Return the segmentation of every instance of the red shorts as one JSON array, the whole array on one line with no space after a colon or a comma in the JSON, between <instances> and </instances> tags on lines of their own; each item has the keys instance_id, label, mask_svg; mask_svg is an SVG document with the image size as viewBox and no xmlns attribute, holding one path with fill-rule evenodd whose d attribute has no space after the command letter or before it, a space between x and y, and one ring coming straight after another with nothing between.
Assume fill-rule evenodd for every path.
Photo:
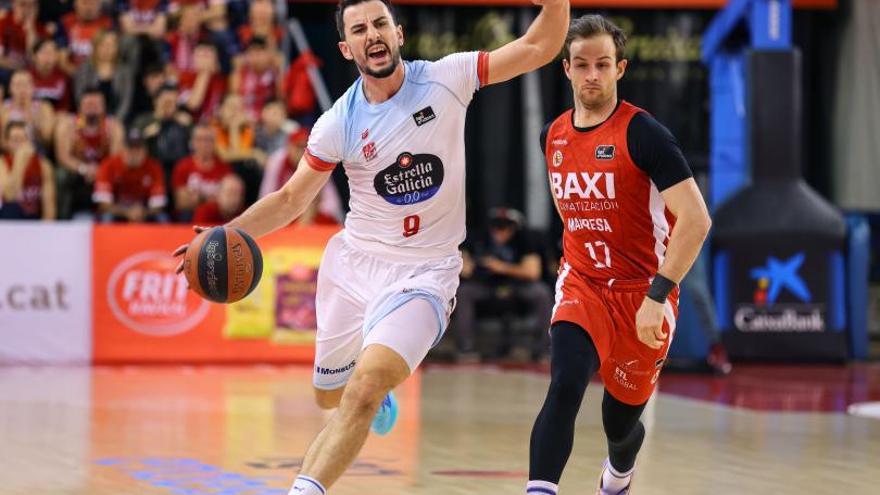
<instances>
[{"instance_id":1,"label":"red shorts","mask_svg":"<svg viewBox=\"0 0 880 495\"><path fill-rule=\"evenodd\" d=\"M566 321L579 325L588 332L597 350L601 365L599 371L606 389L614 398L631 405L641 405L649 399L654 389L673 337L678 310L678 291L677 287L670 295L665 306L663 330L670 336L659 350L652 349L638 339L635 324L636 314L644 299L649 286L648 280L612 281L608 284L599 284L580 275L563 261L556 287L556 301L551 322Z\"/></svg>"}]
</instances>

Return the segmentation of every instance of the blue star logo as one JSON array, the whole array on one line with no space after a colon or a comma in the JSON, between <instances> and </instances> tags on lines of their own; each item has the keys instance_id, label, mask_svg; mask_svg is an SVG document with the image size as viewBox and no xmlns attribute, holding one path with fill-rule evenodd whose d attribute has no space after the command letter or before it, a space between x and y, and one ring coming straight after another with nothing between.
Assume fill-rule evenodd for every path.
<instances>
[{"instance_id":1,"label":"blue star logo","mask_svg":"<svg viewBox=\"0 0 880 495\"><path fill-rule=\"evenodd\" d=\"M787 289L803 302L810 302L811 294L805 282L797 273L804 261L806 255L802 252L786 260L780 260L772 256L768 257L766 266L751 269L750 273L751 279L767 279L769 283L767 298L767 304L774 304L782 289Z\"/></svg>"}]
</instances>

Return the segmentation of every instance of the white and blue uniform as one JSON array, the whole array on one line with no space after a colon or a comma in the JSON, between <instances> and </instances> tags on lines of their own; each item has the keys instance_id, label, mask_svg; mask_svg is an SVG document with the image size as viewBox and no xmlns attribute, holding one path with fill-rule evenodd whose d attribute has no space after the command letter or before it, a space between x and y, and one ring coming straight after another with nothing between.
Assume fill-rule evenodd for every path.
<instances>
[{"instance_id":1,"label":"white and blue uniform","mask_svg":"<svg viewBox=\"0 0 880 495\"><path fill-rule=\"evenodd\" d=\"M345 229L328 243L320 268L317 291L317 311L318 327L314 383L320 389L334 389L344 385L353 370L355 361L362 348L374 342L370 332L385 316L415 297L430 301L437 318L436 334L431 344L438 342L446 326L458 284L461 261L458 245L465 239L465 158L464 135L466 111L474 93L487 81L487 53L479 52L452 54L436 62L404 62L404 82L396 94L384 103L370 104L363 94L363 79L358 79L313 126L305 155L310 166L319 170L331 170L341 162L349 179L351 198ZM399 352L413 371L431 346L413 351L411 345L375 340ZM407 340L407 327L389 338Z\"/></svg>"}]
</instances>

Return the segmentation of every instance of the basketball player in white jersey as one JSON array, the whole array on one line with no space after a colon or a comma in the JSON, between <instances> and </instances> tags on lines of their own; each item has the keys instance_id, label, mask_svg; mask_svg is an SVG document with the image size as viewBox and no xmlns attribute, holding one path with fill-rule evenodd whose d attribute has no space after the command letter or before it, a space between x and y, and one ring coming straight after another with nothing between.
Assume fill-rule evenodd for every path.
<instances>
[{"instance_id":1,"label":"basketball player in white jersey","mask_svg":"<svg viewBox=\"0 0 880 495\"><path fill-rule=\"evenodd\" d=\"M341 0L336 15L341 55L355 63L361 76L319 119L311 133L305 154L292 178L278 191L263 198L227 226L241 229L256 238L285 226L302 213L329 179L332 171L341 162L348 177L351 191L350 210L343 231L328 242L320 268L317 289L317 328L314 385L319 406L339 409L311 445L290 494L321 495L339 478L360 451L372 423L375 433L388 433L398 413L390 391L405 380L440 339L448 323L462 265L458 247L465 237L465 161L464 134L466 110L475 92L486 85L502 82L547 64L560 52L569 23L569 0L531 0L543 9L524 36L491 52L455 53L435 62L400 60L400 48L405 40L389 0Z\"/></svg>"}]
</instances>

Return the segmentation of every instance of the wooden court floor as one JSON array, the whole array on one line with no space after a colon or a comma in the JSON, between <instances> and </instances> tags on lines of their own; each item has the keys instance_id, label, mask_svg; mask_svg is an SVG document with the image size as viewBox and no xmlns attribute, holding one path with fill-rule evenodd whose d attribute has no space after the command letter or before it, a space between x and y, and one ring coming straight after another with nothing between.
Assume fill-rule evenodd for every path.
<instances>
[{"instance_id":1,"label":"wooden court floor","mask_svg":"<svg viewBox=\"0 0 880 495\"><path fill-rule=\"evenodd\" d=\"M0 368L0 494L137 495L285 495L306 447L328 417L311 403L309 367L253 367ZM880 494L880 419L846 414L850 402L880 400L880 367L864 365L860 368L805 370L782 368L738 369L729 379L670 375L661 379L661 390L644 415L648 433L638 464L634 495L725 494ZM370 437L360 459L331 491L332 495L410 494L415 495L523 494L526 479L529 431L547 388L546 373L478 368L431 368L412 378L398 391L403 413L396 429L387 437ZM579 421L574 452L560 487L563 494L591 494L606 450L599 420L600 384L591 384Z\"/></svg>"}]
</instances>

